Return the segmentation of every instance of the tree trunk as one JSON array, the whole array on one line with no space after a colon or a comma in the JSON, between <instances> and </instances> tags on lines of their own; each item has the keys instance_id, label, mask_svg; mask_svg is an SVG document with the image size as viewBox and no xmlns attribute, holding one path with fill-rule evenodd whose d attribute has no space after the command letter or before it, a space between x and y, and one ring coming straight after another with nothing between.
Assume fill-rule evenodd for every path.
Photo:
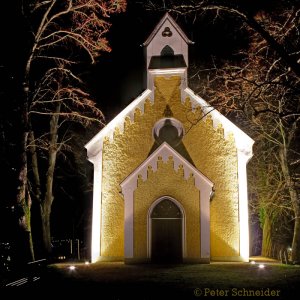
<instances>
[{"instance_id":1,"label":"tree trunk","mask_svg":"<svg viewBox=\"0 0 300 300\"><path fill-rule=\"evenodd\" d=\"M36 149L35 139L34 132L31 130L29 133L28 137L28 141L29 151L31 158L31 164L33 176L34 188L33 187L34 192L34 196L35 200L39 203L41 202L41 192L40 185L41 187L40 180L39 170L38 159Z\"/></svg>"},{"instance_id":2,"label":"tree trunk","mask_svg":"<svg viewBox=\"0 0 300 300\"><path fill-rule=\"evenodd\" d=\"M292 246L292 259L293 263L298 263L299 265L300 259L299 251L300 247L300 216L299 211L295 217L294 230Z\"/></svg>"},{"instance_id":3,"label":"tree trunk","mask_svg":"<svg viewBox=\"0 0 300 300\"><path fill-rule=\"evenodd\" d=\"M58 133L59 111L60 113L61 104L58 104L55 112L51 117L50 123L49 142L48 164L48 168L46 176L46 191L44 200L42 206L43 239L45 251L49 256L51 252L51 230L50 225L51 207L54 199L53 194L53 180L55 168L58 149L57 141L58 139L57 131Z\"/></svg>"},{"instance_id":4,"label":"tree trunk","mask_svg":"<svg viewBox=\"0 0 300 300\"><path fill-rule=\"evenodd\" d=\"M35 260L34 246L32 237L31 224L31 205L32 203L29 191L27 191L28 203L30 203L31 204L27 206L25 212L27 223L28 240L29 246L30 255L29 257L31 262Z\"/></svg>"},{"instance_id":5,"label":"tree trunk","mask_svg":"<svg viewBox=\"0 0 300 300\"><path fill-rule=\"evenodd\" d=\"M282 170L288 189L294 213L295 220L294 225L293 237L292 246L292 261L295 262L299 263L300 261L300 205L296 188L295 183L291 177L288 163L287 158L287 150L285 146L286 145L282 145L279 152L280 161Z\"/></svg>"},{"instance_id":6,"label":"tree trunk","mask_svg":"<svg viewBox=\"0 0 300 300\"><path fill-rule=\"evenodd\" d=\"M273 244L272 242L271 225L271 221L267 213L265 213L265 217L263 226L262 239L262 256L268 257L272 257L272 248Z\"/></svg>"},{"instance_id":7,"label":"tree trunk","mask_svg":"<svg viewBox=\"0 0 300 300\"><path fill-rule=\"evenodd\" d=\"M20 236L19 239L15 244L25 250L24 254L23 262L30 260L34 260L34 250L32 241L31 226L30 222L31 218L31 200L30 195L28 189L28 168L27 149L29 138L30 125L28 109L29 105L29 78L30 70L33 54L32 52L27 61L24 73L23 92L23 101L21 119L21 124L23 131L21 145L21 162L18 180L18 190L16 199L17 207L17 216L19 228L18 232ZM19 245L20 241L23 245ZM27 255L28 251L31 255Z\"/></svg>"},{"instance_id":8,"label":"tree trunk","mask_svg":"<svg viewBox=\"0 0 300 300\"><path fill-rule=\"evenodd\" d=\"M31 220L31 200L29 195L28 186L28 173L27 175L28 167L27 155L28 133L28 118L27 103L26 100L23 106L22 119L22 125L24 129L22 136L20 168L18 180L18 184L16 200L16 220L18 229L16 233L15 239L17 239L15 242L16 248L20 248L25 250L23 252L19 252L18 249L14 249L16 254L17 263L24 263L29 261L34 260L34 251L32 242L31 229L30 218Z\"/></svg>"},{"instance_id":9,"label":"tree trunk","mask_svg":"<svg viewBox=\"0 0 300 300\"><path fill-rule=\"evenodd\" d=\"M46 254L48 257L51 253L52 248L51 245L51 232L50 223L51 207L52 206L45 202L41 205L41 209L42 215L41 214L42 222L42 226L43 242L44 248L46 252Z\"/></svg>"}]
</instances>

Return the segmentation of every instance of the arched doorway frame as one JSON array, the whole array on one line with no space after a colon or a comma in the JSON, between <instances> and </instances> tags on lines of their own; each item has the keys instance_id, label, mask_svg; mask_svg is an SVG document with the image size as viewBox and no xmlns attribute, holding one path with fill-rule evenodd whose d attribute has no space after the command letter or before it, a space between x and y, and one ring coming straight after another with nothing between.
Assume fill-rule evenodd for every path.
<instances>
[{"instance_id":1,"label":"arched doorway frame","mask_svg":"<svg viewBox=\"0 0 300 300\"><path fill-rule=\"evenodd\" d=\"M151 258L151 254L152 248L151 250L152 234L152 220L151 215L153 211L157 204L166 199L171 201L180 209L182 216L182 257L185 258L186 256L186 216L185 211L183 207L180 202L170 196L166 195L160 197L153 202L150 207L148 211L147 218L147 256L150 260Z\"/></svg>"}]
</instances>

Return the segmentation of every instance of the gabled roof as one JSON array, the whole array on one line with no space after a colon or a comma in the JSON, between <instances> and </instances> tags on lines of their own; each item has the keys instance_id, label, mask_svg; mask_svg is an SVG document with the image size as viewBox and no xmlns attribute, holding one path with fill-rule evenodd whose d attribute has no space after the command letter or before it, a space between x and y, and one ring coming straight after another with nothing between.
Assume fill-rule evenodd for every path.
<instances>
[{"instance_id":1,"label":"gabled roof","mask_svg":"<svg viewBox=\"0 0 300 300\"><path fill-rule=\"evenodd\" d=\"M205 188L210 189L213 187L213 183L203 174L190 163L171 147L168 143L165 142L155 151L139 166L120 184L123 191L128 188L134 190L137 186L137 179L140 174L145 181L147 177L148 166L151 166L154 172L157 171L157 162L160 156L165 163L169 158L171 156L174 162L174 168L176 171L179 167L179 165L183 165L184 175L184 179L188 179L191 173L194 175L195 181L195 186L199 189Z\"/></svg>"},{"instance_id":2,"label":"gabled roof","mask_svg":"<svg viewBox=\"0 0 300 300\"><path fill-rule=\"evenodd\" d=\"M211 106L203 99L194 93L189 87L183 90L182 96L182 100L189 97L193 105L195 106L199 105L206 115L210 115L212 118L214 128L221 124L224 130L224 136L226 140L228 134L232 133L234 137L236 146L238 150L244 153L247 157L252 158L252 148L254 141L249 136L223 115L218 111ZM115 128L119 127L120 131L123 131L124 122L127 115L133 120L133 115L136 108L140 108L143 112L145 100L148 99L152 91L147 89L131 103L112 120L97 134L85 145L87 152L88 158L92 157L102 150L103 140L105 136L112 138Z\"/></svg>"},{"instance_id":3,"label":"gabled roof","mask_svg":"<svg viewBox=\"0 0 300 300\"><path fill-rule=\"evenodd\" d=\"M184 40L185 42L189 44L193 44L194 42L190 40L182 30L171 16L169 13L166 13L157 25L148 38L143 44L143 46L148 46L154 37L166 21L167 20L168 20L179 34Z\"/></svg>"}]
</instances>

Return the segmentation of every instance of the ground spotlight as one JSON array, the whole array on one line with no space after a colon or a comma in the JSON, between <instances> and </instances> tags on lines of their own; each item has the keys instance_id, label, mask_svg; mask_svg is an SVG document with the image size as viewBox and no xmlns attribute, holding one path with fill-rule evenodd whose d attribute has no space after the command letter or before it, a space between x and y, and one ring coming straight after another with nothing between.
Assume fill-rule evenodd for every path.
<instances>
[{"instance_id":1,"label":"ground spotlight","mask_svg":"<svg viewBox=\"0 0 300 300\"><path fill-rule=\"evenodd\" d=\"M74 270L77 268L73 265L71 265L70 267L69 265L69 270L73 271Z\"/></svg>"},{"instance_id":2,"label":"ground spotlight","mask_svg":"<svg viewBox=\"0 0 300 300\"><path fill-rule=\"evenodd\" d=\"M265 265L263 264L259 264L259 266L257 266L261 269L264 269L265 267Z\"/></svg>"},{"instance_id":3,"label":"ground spotlight","mask_svg":"<svg viewBox=\"0 0 300 300\"><path fill-rule=\"evenodd\" d=\"M252 266L253 265L257 263L255 261L251 261Z\"/></svg>"}]
</instances>

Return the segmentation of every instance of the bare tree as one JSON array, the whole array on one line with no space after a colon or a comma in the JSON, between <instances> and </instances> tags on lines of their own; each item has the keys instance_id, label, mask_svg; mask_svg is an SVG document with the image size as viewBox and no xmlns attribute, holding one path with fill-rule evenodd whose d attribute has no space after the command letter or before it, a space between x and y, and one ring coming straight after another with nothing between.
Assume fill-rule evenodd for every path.
<instances>
[{"instance_id":1,"label":"bare tree","mask_svg":"<svg viewBox=\"0 0 300 300\"><path fill-rule=\"evenodd\" d=\"M271 236L269 228L277 226L279 220L283 220L281 210L282 206L293 208L289 211L290 219L294 221L294 228L292 242L292 261L299 261L299 223L300 219L299 210L299 187L296 186L297 170L300 152L297 143L297 138L299 134L300 100L299 95L300 83L299 78L290 68L266 42L259 37L256 32L251 32L252 45L243 56L243 62L234 66L230 64L220 67L215 67L213 73L211 72L205 85L206 94L217 105L225 111L232 110L240 113L251 127L252 135L258 142L262 142L264 146L259 149L260 161L265 159L265 152L273 152L275 160L280 168L281 180L284 180L285 196L279 195L277 189L268 181L264 183L271 191L268 195L261 198L260 206L265 212L264 237L263 242L268 242L266 236ZM295 24L285 29L281 22L287 23L288 19L272 22L272 33L277 36L277 31L285 40L285 35L292 35L297 37L297 24L299 20L295 20ZM276 172L267 172L268 168L264 171L273 179L277 176ZM270 253L270 249L263 244L263 250L265 254ZM269 167L274 163L271 159ZM288 206L286 195L290 201ZM269 220L273 224L268 227ZM279 206L278 201L284 201ZM268 15L262 18L269 19ZM290 18L288 13L285 18ZM268 25L271 26L271 20Z\"/></svg>"},{"instance_id":2,"label":"bare tree","mask_svg":"<svg viewBox=\"0 0 300 300\"><path fill-rule=\"evenodd\" d=\"M210 14L211 19L225 17L229 15L235 17L236 25L248 31L250 43L248 48L240 51L235 62L229 60L225 62L214 59L209 67L204 69L197 66L191 80L193 88L214 106L226 113L231 113L244 127L257 141L262 143L265 147L259 147L259 161L263 160L266 153L273 151L281 178L278 182L277 174L272 167L272 159L269 166L264 168L265 175L272 176L271 182L265 181L263 186L269 186L272 191L264 194L261 189L261 208L267 212L264 216L273 217L274 229L283 215L288 211L289 221L293 221L294 225L292 240L292 260L300 262L300 210L299 187L297 183L300 151L296 140L299 135L300 105L299 91L300 85L299 79L300 75L300 44L299 33L300 11L296 1L276 1L277 6L258 5L253 7L252 1L227 1L219 0L187 1L171 0L162 2L161 6L157 2L147 1L147 9L165 10L181 15L190 16L197 19L201 18L204 14ZM291 210L274 210L276 206L281 208L290 206Z\"/></svg>"},{"instance_id":3,"label":"bare tree","mask_svg":"<svg viewBox=\"0 0 300 300\"><path fill-rule=\"evenodd\" d=\"M291 13L287 19L283 29L287 27L296 26L299 18L298 1L296 0L288 0L290 1L278 0L276 3L276 8L274 8L274 3L259 3L259 1L252 2L254 1L224 0L202 0L198 1L192 0L165 0L157 1L147 0L144 7L149 10L168 11L178 15L188 16L195 19L199 18L203 15L212 12L214 13L213 18L216 18L227 14L235 16L237 24L245 24L261 36L261 38L276 52L278 56L286 62L286 63L297 76L300 76L299 51L295 51L291 40L289 44L289 48L283 39L277 39L277 37L273 35L272 27L269 27L270 24L264 22L265 20L259 17L261 10L267 10L271 8L276 11L275 14L281 15L287 12Z\"/></svg>"},{"instance_id":4,"label":"bare tree","mask_svg":"<svg viewBox=\"0 0 300 300\"><path fill-rule=\"evenodd\" d=\"M283 175L278 157L278 152L275 145L265 139L257 139L254 150L255 154L249 164L248 169L250 196L250 210L251 214L259 216L260 225L262 229L262 245L261 254L267 257L282 258L282 254L287 252L287 249L290 248L293 229L293 212L286 182Z\"/></svg>"},{"instance_id":5,"label":"bare tree","mask_svg":"<svg viewBox=\"0 0 300 300\"><path fill-rule=\"evenodd\" d=\"M96 121L100 126L104 123L102 112L98 109L88 93L84 91L84 86L76 71L76 65L81 62L89 60L94 63L96 58L103 52L111 51L105 36L111 25L108 20L110 15L124 11L126 7L126 0L68 0L64 1L54 0L33 0L24 2L22 7L24 17L29 25L30 29L28 56L25 65L23 87L23 100L22 119L24 131L22 139L22 162L19 174L19 185L17 199L18 206L22 208L23 213L19 220L25 231L30 232L30 217L31 199L39 202L41 211L44 245L47 252L51 252L50 223L51 207L54 199L53 190L54 173L58 154L61 150L68 149L69 136L66 132L66 121L76 122L84 126ZM47 161L45 175L40 167L41 156Z\"/></svg>"}]
</instances>

